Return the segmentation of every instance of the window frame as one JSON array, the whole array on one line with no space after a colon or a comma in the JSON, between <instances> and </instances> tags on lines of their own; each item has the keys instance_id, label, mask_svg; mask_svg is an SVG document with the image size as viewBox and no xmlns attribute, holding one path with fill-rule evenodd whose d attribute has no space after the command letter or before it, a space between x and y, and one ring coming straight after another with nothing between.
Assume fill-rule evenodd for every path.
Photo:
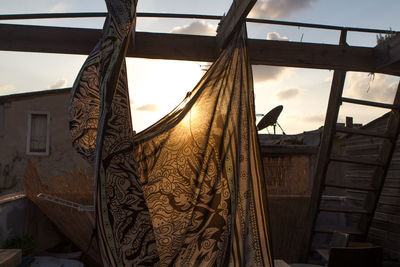
<instances>
[{"instance_id":1,"label":"window frame","mask_svg":"<svg viewBox=\"0 0 400 267\"><path fill-rule=\"evenodd\" d=\"M28 128L27 134L26 153L27 155L40 156L49 156L50 152L50 112L36 111L30 111L29 113L28 111L28 115L27 130ZM46 115L47 117L46 139L46 150L43 152L31 152L30 150L31 142L32 119L32 115Z\"/></svg>"}]
</instances>

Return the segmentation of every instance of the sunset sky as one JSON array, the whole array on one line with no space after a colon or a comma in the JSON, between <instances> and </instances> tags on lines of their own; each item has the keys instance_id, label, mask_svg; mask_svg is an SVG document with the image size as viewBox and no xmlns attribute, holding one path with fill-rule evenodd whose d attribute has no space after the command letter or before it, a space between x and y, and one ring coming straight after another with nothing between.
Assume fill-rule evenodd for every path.
<instances>
[{"instance_id":1,"label":"sunset sky","mask_svg":"<svg viewBox=\"0 0 400 267\"><path fill-rule=\"evenodd\" d=\"M293 134L316 129L323 124L333 71L264 66L253 66L255 82L256 106L256 113L265 113L278 105L283 105L284 109L278 121L286 132ZM204 73L202 62L138 59L128 58L127 62L134 128L137 132L151 125L175 107L196 84ZM313 23L400 31L400 21L398 17L400 2L396 0L377 1L373 0L335 0L259 0L249 17ZM78 72L87 56L72 55L14 52L0 51L0 95L60 88L71 87ZM100 0L70 0L66 1L56 0L0 0L0 14L42 13L63 12L101 12L106 11L105 3ZM344 95L377 101L391 102L400 78L388 75L348 72L346 80ZM224 15L230 7L232 0L139 0L138 12L190 13L195 14ZM335 31L307 29L303 28L248 24L249 38L282 40L338 44L339 32ZM218 21L138 18L137 31L214 35ZM90 28L101 28L105 19L59 19L45 20L3 21L0 23L11 23ZM345 116L354 116L354 123L366 123L383 114L387 110L360 108L348 105L343 107L338 120L344 121ZM376 45L376 34L348 33L348 43L352 45L372 47Z\"/></svg>"}]
</instances>

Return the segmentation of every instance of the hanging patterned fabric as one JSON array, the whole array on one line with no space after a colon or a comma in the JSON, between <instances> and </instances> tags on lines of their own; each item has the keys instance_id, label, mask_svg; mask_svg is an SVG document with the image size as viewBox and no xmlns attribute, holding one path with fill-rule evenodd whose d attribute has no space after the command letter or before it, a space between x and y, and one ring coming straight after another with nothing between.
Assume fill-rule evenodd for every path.
<instances>
[{"instance_id":1,"label":"hanging patterned fabric","mask_svg":"<svg viewBox=\"0 0 400 267\"><path fill-rule=\"evenodd\" d=\"M95 188L96 218L99 246L101 250L103 261L106 266L125 266L154 265L159 261L151 222L141 187L138 180L138 173L133 153L133 133L131 121L125 60L125 55L130 39L134 38L135 16L137 0L121 1L106 0L107 7L109 13L104 26L102 38L85 62L74 84L69 113L70 117L70 126L74 147L90 161L94 163L95 175Z\"/></svg>"},{"instance_id":2,"label":"hanging patterned fabric","mask_svg":"<svg viewBox=\"0 0 400 267\"><path fill-rule=\"evenodd\" d=\"M96 208L98 235L104 264L108 266L186 266L272 266L268 229L267 202L255 120L252 72L247 53L245 33L241 31L220 55L195 88L186 97L180 105L153 126L134 136L132 129L124 58L134 25L136 1L118 1L106 0L109 15L106 21L102 39L87 59L75 83L70 108L70 126L74 147L95 165Z\"/></svg>"}]
</instances>

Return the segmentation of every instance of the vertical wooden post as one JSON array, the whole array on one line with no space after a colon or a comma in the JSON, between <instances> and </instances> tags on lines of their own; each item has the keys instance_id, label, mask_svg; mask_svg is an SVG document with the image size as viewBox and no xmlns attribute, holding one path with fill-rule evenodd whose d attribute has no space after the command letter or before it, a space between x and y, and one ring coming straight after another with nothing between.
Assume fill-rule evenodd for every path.
<instances>
[{"instance_id":1,"label":"vertical wooden post","mask_svg":"<svg viewBox=\"0 0 400 267\"><path fill-rule=\"evenodd\" d=\"M340 38L339 43L339 45L347 45L347 28L346 30L345 28L341 30Z\"/></svg>"}]
</instances>

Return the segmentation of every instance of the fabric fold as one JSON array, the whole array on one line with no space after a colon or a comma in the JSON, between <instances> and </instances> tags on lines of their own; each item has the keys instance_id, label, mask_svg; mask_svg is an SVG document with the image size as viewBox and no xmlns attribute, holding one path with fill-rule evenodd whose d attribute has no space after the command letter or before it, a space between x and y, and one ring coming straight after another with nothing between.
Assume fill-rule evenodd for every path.
<instances>
[{"instance_id":1,"label":"fabric fold","mask_svg":"<svg viewBox=\"0 0 400 267\"><path fill-rule=\"evenodd\" d=\"M125 61L126 50L130 40L134 37L136 1L121 1L106 0L109 13L103 31L103 37L84 64L73 87L70 109L70 127L74 148L93 164L95 169L96 215L98 237L104 264L110 266L273 266L269 236L266 190L255 122L253 79L246 47L246 34L243 29L222 52L198 84L177 107L157 123L137 135L133 135L131 120Z\"/></svg>"},{"instance_id":2,"label":"fabric fold","mask_svg":"<svg viewBox=\"0 0 400 267\"><path fill-rule=\"evenodd\" d=\"M84 64L74 84L69 113L70 117L70 128L74 147L90 162L94 164L95 176L95 196L97 235L104 266L137 266L144 265L151 266L157 264L159 260L151 221L138 176L138 172L133 153L133 133L131 121L125 57L129 42L134 36L136 5L138 1L120 1L106 0L107 7L109 12L104 26L102 38Z\"/></svg>"}]
</instances>

